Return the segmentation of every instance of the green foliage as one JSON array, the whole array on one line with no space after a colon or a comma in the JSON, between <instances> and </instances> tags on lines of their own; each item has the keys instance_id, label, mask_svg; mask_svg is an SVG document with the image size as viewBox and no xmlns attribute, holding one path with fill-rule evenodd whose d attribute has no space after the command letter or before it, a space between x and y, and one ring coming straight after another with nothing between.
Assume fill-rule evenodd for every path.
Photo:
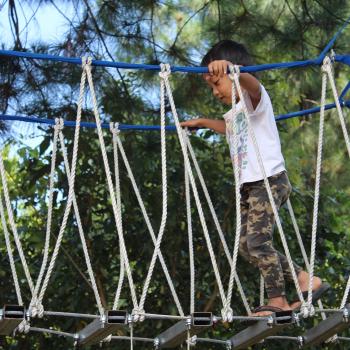
<instances>
[{"instance_id":1,"label":"green foliage","mask_svg":"<svg viewBox=\"0 0 350 350\"><path fill-rule=\"evenodd\" d=\"M257 64L304 59L316 57L350 12L347 1L305 1L301 0L271 1L156 1L144 0L134 1L106 0L95 2L83 0L79 8L80 16L69 24L69 34L58 43L36 43L28 50L70 56L79 56L88 53L100 59L155 64L162 62L179 65L197 65L209 47L221 38L231 38L247 45ZM317 247L317 274L332 284L332 292L324 305L338 308L349 272L350 260L348 252L350 236L348 227L350 203L349 162L336 113L327 112ZM118 282L120 265L118 239L103 164L96 133L91 130L83 130L80 138L75 190L97 284L105 307L111 307ZM32 275L36 280L40 268L46 228L48 191L53 131L47 127L39 129L43 134L42 142L34 148L14 140L13 133L8 133L3 152L11 198L18 229ZM80 67L49 62L36 62L0 58L0 109L5 112L74 120L80 79ZM159 124L159 79L157 73L146 71L120 71L96 68L93 72L102 120L133 124ZM279 123L283 151L293 188L291 199L304 241L308 251L310 246L316 154L319 116L314 115ZM171 133L167 134L168 216L162 251L185 311L189 313L189 265L183 160L177 137ZM64 236L63 244L44 300L45 310L51 310L96 313L95 301L88 277L75 217L71 213ZM229 246L233 247L235 223L234 179L225 139L206 130L192 136L191 140ZM159 230L162 208L160 146L160 134L149 132L124 132L122 141L155 232ZM311 107L319 103L321 82L319 68L309 68L294 70L278 70L261 73L259 77L270 93L276 114ZM123 224L127 248L138 295L140 294L154 248L124 166L120 167ZM198 115L219 118L225 110L211 95L204 82L197 74L178 74L170 76L180 119L192 118ZM196 309L220 314L221 303L198 215L192 203L196 272ZM177 312L158 261L145 307L150 312L173 314ZM51 254L60 227L68 193L68 186L62 156L59 150L55 178ZM4 349L65 349L73 347L70 339L32 334L4 340ZM0 236L0 304L16 302L3 234ZM258 304L258 273L239 260L238 272L251 305ZM203 207L225 287L229 277L227 261L208 208ZM51 325L58 330L74 332L86 325L86 321L51 318L45 321L34 319L31 323L37 327ZM302 261L290 220L285 209L281 209L281 216L293 258L301 265ZM136 325L136 331L139 336L154 337L168 326L166 322L154 321ZM242 327L236 324L216 328L209 336L224 339ZM16 252L16 264L26 304L30 299L30 292ZM346 84L349 75L347 67L335 65L335 72L340 90ZM340 53L347 53L350 34L348 30L336 41L335 50ZM128 285L126 280L120 307L132 311ZM246 314L236 290L233 305L235 314ZM110 163L113 172L111 133L104 131ZM84 106L83 120L94 121L89 98ZM73 130L66 127L64 131L69 154L72 150ZM268 342L265 348L280 349L280 342ZM285 349L295 349L295 343L283 343ZM131 345L120 342L117 348L126 349ZM215 349L220 347L199 345L195 348ZM167 123L173 121L167 104ZM112 343L103 347L110 350L116 346ZM288 297L292 298L293 289L290 285ZM281 247L276 233L276 246ZM204 194L199 192L204 204Z\"/></svg>"}]
</instances>

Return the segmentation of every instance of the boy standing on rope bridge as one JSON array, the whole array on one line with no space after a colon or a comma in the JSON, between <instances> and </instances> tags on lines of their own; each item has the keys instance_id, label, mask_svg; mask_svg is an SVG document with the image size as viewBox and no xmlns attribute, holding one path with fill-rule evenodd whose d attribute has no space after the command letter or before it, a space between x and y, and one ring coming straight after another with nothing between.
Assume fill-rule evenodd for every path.
<instances>
[{"instance_id":1,"label":"boy standing on rope bridge","mask_svg":"<svg viewBox=\"0 0 350 350\"><path fill-rule=\"evenodd\" d=\"M236 110L234 114L230 111L223 115L224 120L200 118L180 123L183 127L208 128L222 134L226 134L232 158L235 150L230 135L233 131L227 127L234 119L236 123L238 136L238 159L240 176L241 212L241 226L239 252L246 260L258 268L264 279L268 300L267 304L254 309L254 316L265 316L275 312L300 308L300 301L295 301L289 304L285 295L285 279L293 281L292 274L286 257L273 247L272 236L275 219L264 183L264 177L259 167L258 160L252 141L248 133L248 125L242 109L242 104L237 94L236 99ZM265 89L253 75L248 73L240 73L239 80L250 117L252 128L255 134L268 180L277 209L286 202L291 191L291 187L286 171L273 110L270 98ZM201 66L208 66L209 73L204 75L204 79L212 90L213 95L226 105L232 105L232 82L227 72L231 64L246 66L252 65L252 59L243 45L230 40L222 40L211 48L202 60ZM309 283L309 274L300 267L294 263L295 269L300 287L306 299ZM320 278L314 276L313 285L313 301L317 300L329 287L327 283L322 284Z\"/></svg>"}]
</instances>

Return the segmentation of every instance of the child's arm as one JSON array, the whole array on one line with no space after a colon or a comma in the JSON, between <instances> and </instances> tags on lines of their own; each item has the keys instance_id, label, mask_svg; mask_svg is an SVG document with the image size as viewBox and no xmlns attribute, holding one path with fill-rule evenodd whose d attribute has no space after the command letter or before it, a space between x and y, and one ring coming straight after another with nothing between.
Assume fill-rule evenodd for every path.
<instances>
[{"instance_id":1,"label":"child's arm","mask_svg":"<svg viewBox=\"0 0 350 350\"><path fill-rule=\"evenodd\" d=\"M182 127L197 128L207 128L211 129L216 132L221 134L225 134L226 130L226 125L224 120L219 120L203 118L196 118L198 119L194 119L183 122L180 123Z\"/></svg>"},{"instance_id":2,"label":"child's arm","mask_svg":"<svg viewBox=\"0 0 350 350\"><path fill-rule=\"evenodd\" d=\"M240 73L239 79L241 87L247 91L249 95L254 109L255 109L260 101L261 95L261 89L259 81L252 75L248 73ZM209 75L215 75L221 77L227 74L228 70L228 66L233 64L231 62L224 60L217 60L212 62L208 65Z\"/></svg>"}]
</instances>

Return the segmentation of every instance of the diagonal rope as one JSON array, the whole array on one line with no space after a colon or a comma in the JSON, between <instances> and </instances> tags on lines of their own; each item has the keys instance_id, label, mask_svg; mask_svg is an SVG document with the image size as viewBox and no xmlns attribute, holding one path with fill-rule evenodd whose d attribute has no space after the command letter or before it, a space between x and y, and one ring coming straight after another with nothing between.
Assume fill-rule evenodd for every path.
<instances>
[{"instance_id":1,"label":"diagonal rope","mask_svg":"<svg viewBox=\"0 0 350 350\"><path fill-rule=\"evenodd\" d=\"M28 285L33 296L34 290L34 286L26 260L18 233L14 218L13 212L10 200L9 192L7 183L6 174L4 166L3 159L1 152L0 153L0 171L3 190L6 208L8 215L9 222L14 238L15 242L20 258L24 271Z\"/></svg>"},{"instance_id":2,"label":"diagonal rope","mask_svg":"<svg viewBox=\"0 0 350 350\"><path fill-rule=\"evenodd\" d=\"M139 205L145 221L147 227L152 239L154 245L156 242L156 237L148 215L142 198L136 182L128 160L122 143L117 132L116 141L126 169ZM167 281L180 316L184 316L184 313L178 297L167 267L160 249L159 254L159 259L165 275Z\"/></svg>"},{"instance_id":3,"label":"diagonal rope","mask_svg":"<svg viewBox=\"0 0 350 350\"><path fill-rule=\"evenodd\" d=\"M165 126L165 97L164 76L170 73L165 71L165 67L161 64L161 71L159 74L161 78L160 85L160 106L161 146L161 157L162 179L162 213L161 222L157 239L155 245L155 247L151 261L143 289L139 304L140 309L143 309L149 287L151 279L162 240L164 232L167 219L167 194L166 153Z\"/></svg>"},{"instance_id":4,"label":"diagonal rope","mask_svg":"<svg viewBox=\"0 0 350 350\"><path fill-rule=\"evenodd\" d=\"M240 189L240 170L238 152L238 134L236 118L236 89L234 79L233 71L233 67L230 65L230 74L229 76L232 81L231 102L232 106L231 113L231 117L227 123L226 121L226 132L229 138L229 142L233 145L233 156L232 163L234 172L235 184L235 193L236 215L236 229L232 261L231 269L228 288L226 300L225 310L226 314L230 309L230 305L232 297L233 288L234 280L234 274L236 273L236 269L238 254L240 237L241 229L241 215L240 202L241 198Z\"/></svg>"},{"instance_id":5,"label":"diagonal rope","mask_svg":"<svg viewBox=\"0 0 350 350\"><path fill-rule=\"evenodd\" d=\"M92 97L93 109L96 122L98 136L103 160L106 177L112 205L113 212L114 216L121 249L122 249L122 254L125 265L126 272L128 279L134 310L138 312L142 313L142 310L138 310L138 306L135 287L132 275L129 261L124 239L122 229L121 222L121 218L119 215L117 203L109 165L108 160L104 139L101 126L101 122L98 109L98 105L95 93L91 70L91 58L89 58L86 67L86 73L90 89L91 97Z\"/></svg>"},{"instance_id":6,"label":"diagonal rope","mask_svg":"<svg viewBox=\"0 0 350 350\"><path fill-rule=\"evenodd\" d=\"M118 152L117 135L118 132L119 134L118 125L114 128L112 122L110 125L110 129L112 133L113 150L114 162L115 188L117 206L121 224L123 230L122 214L121 207L121 195L120 182L119 165ZM125 265L124 260L122 254L122 247L119 241L120 259L120 268L118 284L112 309L115 310L118 308L119 301L123 285L125 274Z\"/></svg>"},{"instance_id":7,"label":"diagonal rope","mask_svg":"<svg viewBox=\"0 0 350 350\"><path fill-rule=\"evenodd\" d=\"M337 110L339 119L341 126L347 150L349 156L350 158L350 142L345 120L341 106L339 100L338 94L335 83L334 76L332 70L332 66L330 61L326 66L326 70L332 90ZM349 276L345 289L343 297L340 306L341 309L344 308L348 298L350 290L350 276Z\"/></svg>"},{"instance_id":8,"label":"diagonal rope","mask_svg":"<svg viewBox=\"0 0 350 350\"><path fill-rule=\"evenodd\" d=\"M210 212L212 217L217 231L224 249L225 255L231 267L233 263L230 252L223 232L215 211L214 206L210 197L209 192L202 173L197 160L195 153L188 137L185 132L184 137L189 151L199 180L207 202L209 207ZM239 277L235 271L234 276L237 286L239 292L243 303L247 313L248 314L252 313L251 312L248 301L241 283Z\"/></svg>"},{"instance_id":9,"label":"diagonal rope","mask_svg":"<svg viewBox=\"0 0 350 350\"><path fill-rule=\"evenodd\" d=\"M68 219L71 209L73 201L74 193L74 188L76 168L78 149L79 140L80 124L81 119L82 107L84 97L86 76L86 59L82 57L82 69L83 69L81 77L79 97L78 104L76 120L76 124L74 136L73 148L73 152L71 164L71 176L68 178L69 188L67 201L63 217L59 232L53 252L51 258L50 263L41 288L38 298L41 304L42 302L55 264L62 241L64 232L67 224Z\"/></svg>"},{"instance_id":10,"label":"diagonal rope","mask_svg":"<svg viewBox=\"0 0 350 350\"><path fill-rule=\"evenodd\" d=\"M103 308L100 296L94 275L90 258L88 250L84 232L80 216L77 202L75 193L73 191L73 207L79 234L81 241L87 268L91 284L94 294L99 312L102 318L104 314L104 308ZM65 147L63 134L62 129L60 129L59 136L60 140L60 144L64 160L65 167L68 179L71 175L66 147ZM63 121L61 118L62 124L61 122L61 127L63 127Z\"/></svg>"},{"instance_id":11,"label":"diagonal rope","mask_svg":"<svg viewBox=\"0 0 350 350\"><path fill-rule=\"evenodd\" d=\"M216 280L219 290L219 292L223 306L227 305L226 304L226 299L224 290L218 267L212 245L201 203L191 167L187 151L187 147L184 139L182 130L177 113L168 77L168 75L164 75L162 78L164 79L165 85L166 90L171 108L179 139L184 158L188 171L189 178L190 182L193 192L198 213L208 249ZM167 66L168 71L170 74L170 66Z\"/></svg>"},{"instance_id":12,"label":"diagonal rope","mask_svg":"<svg viewBox=\"0 0 350 350\"><path fill-rule=\"evenodd\" d=\"M291 203L289 198L288 197L287 204L288 210L291 218L293 227L297 238L298 244L300 248L303 258L304 263L309 274L310 272L310 265L308 257L305 248L300 232L294 213ZM320 309L321 310L323 309L323 305L321 299L318 299L317 302ZM327 315L323 312L321 312L321 316L323 320L325 320Z\"/></svg>"},{"instance_id":13,"label":"diagonal rope","mask_svg":"<svg viewBox=\"0 0 350 350\"><path fill-rule=\"evenodd\" d=\"M290 269L292 273L293 279L299 298L302 303L302 308L306 317L308 311L305 307L305 303L300 287L293 263L285 236L283 230L281 223L275 203L271 190L269 182L267 178L266 173L262 159L257 141L251 124L250 117L244 98L242 90L239 83L239 66L234 66L235 71L233 77L234 79L233 84L235 84L238 92L238 95L242 104L244 114L246 118L248 129L249 136L250 136L253 143L254 149L256 153L259 165L260 170L262 173L264 180L265 188L266 188L270 203L273 211L277 226L285 252Z\"/></svg>"},{"instance_id":14,"label":"diagonal rope","mask_svg":"<svg viewBox=\"0 0 350 350\"><path fill-rule=\"evenodd\" d=\"M6 247L9 259L11 270L12 276L14 283L16 293L18 302L18 305L23 305L23 301L17 274L14 260L11 245L10 238L6 222L5 213L2 197L0 195L0 209L1 221L4 234L5 238Z\"/></svg>"},{"instance_id":15,"label":"diagonal rope","mask_svg":"<svg viewBox=\"0 0 350 350\"><path fill-rule=\"evenodd\" d=\"M51 231L52 217L52 213L54 182L55 182L54 178L56 166L57 147L57 143L59 128L59 121L57 118L55 121L53 141L52 147L51 160L51 165L49 181L49 194L47 214L47 219L45 240L43 258L40 270L35 287L31 302L29 308L31 309L31 313L32 317L36 314L38 309L42 309L37 300L40 287L45 271L47 265L49 254L49 250Z\"/></svg>"}]
</instances>

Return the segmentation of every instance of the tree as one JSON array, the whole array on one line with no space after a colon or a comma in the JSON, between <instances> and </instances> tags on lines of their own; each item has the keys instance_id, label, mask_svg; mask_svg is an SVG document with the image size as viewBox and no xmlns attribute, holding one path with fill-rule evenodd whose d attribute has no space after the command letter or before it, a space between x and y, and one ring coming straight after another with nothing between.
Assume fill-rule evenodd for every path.
<instances>
[{"instance_id":1,"label":"tree","mask_svg":"<svg viewBox=\"0 0 350 350\"><path fill-rule=\"evenodd\" d=\"M76 3L81 19L78 23L67 17L67 36L59 43L34 43L29 51L57 54L75 57L88 53L95 58L153 64L164 62L179 65L195 65L211 45L220 39L228 37L247 44L257 63L276 62L316 57L350 12L346 1L327 2L317 1L288 0L279 3L267 1L191 1L162 2L158 1L100 1L96 3L84 0ZM98 287L104 305L111 305L119 277L119 247L97 138L92 131L83 131L81 135L75 188ZM347 155L343 147L338 146L339 130L335 115L331 114L327 121L327 145L325 149L324 178L321 192L317 272L331 282L333 289L329 305L338 307L348 272L347 241L350 235L347 229L349 188ZM50 118L62 117L74 121L81 68L66 64L1 58L0 99L1 112L14 111L21 114ZM6 156L8 174L12 177L11 193L24 246L34 276L38 275L41 261L45 226L48 178L53 129L42 127L43 141L35 150L24 145L9 143L19 151L17 157ZM145 71L127 71L96 68L93 72L103 120L132 124L159 124L158 75ZM306 245L310 246L311 219L317 134L317 115L279 123L285 157L294 189L291 198ZM168 219L162 250L185 310L189 311L189 281L183 160L176 136L168 134L167 138L168 160ZM63 248L44 300L45 309L94 313L96 309L84 262L75 219L71 215L64 237ZM224 140L206 131L191 138L229 245L233 245L234 220L234 197L227 194L233 189L232 169ZM161 219L160 139L158 134L127 132L122 134L122 141L156 233ZM269 91L277 113L310 107L319 102L321 76L318 68L261 72L260 78ZM122 211L128 251L139 296L153 250L143 219L124 167L121 167ZM219 117L223 110L209 94L199 76L188 74L172 74L171 79L179 115L184 119L198 114ZM221 305L197 214L193 208L193 224L196 251L197 299L196 308L220 314ZM169 302L169 291L158 262L145 309L165 313L176 313L175 305ZM59 154L55 189L53 233L57 235L68 193L68 186L62 158ZM32 335L7 341L7 348L42 348L53 345L58 349L67 348L71 342L59 338ZM258 303L257 271L248 271L243 262L239 261L239 274L251 304ZM74 331L84 326L84 321L50 319L44 322L35 321L36 325L54 325L57 329ZM281 212L291 251L298 263L302 261L286 210ZM17 3L8 1L15 35L13 44L3 43L7 48L23 49L16 19ZM163 322L137 324L137 333L153 337L165 328ZM8 268L0 281L0 293L14 303ZM220 272L228 268L219 239L213 235L214 248L217 253ZM228 329L220 328L208 335L223 339L240 328L236 324ZM346 31L334 45L337 52L346 52L349 35ZM346 70L336 65L336 76L339 87L346 85ZM126 282L121 307L132 310L128 287ZM73 131L65 127L64 132L68 149L71 155ZM93 121L91 106L86 104L83 115L86 121ZM44 7L50 4L60 10L60 2L48 1L37 4ZM246 313L241 303L233 304L236 314ZM166 105L168 124L174 120ZM279 348L281 344L270 342L268 348ZM214 224L208 220L209 231L214 233ZM111 134L105 133L106 138L111 145ZM223 274L225 287L229 276ZM295 348L295 344L286 344L286 348ZM108 152L112 161L112 151L109 145ZM29 290L25 290L28 301Z\"/></svg>"}]
</instances>

